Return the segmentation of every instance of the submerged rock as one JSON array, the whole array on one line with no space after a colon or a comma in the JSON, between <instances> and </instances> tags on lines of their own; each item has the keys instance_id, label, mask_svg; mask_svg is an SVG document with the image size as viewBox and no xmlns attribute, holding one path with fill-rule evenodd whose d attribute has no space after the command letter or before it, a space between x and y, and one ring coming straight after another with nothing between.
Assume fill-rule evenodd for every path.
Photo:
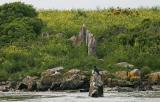
<instances>
[{"instance_id":1,"label":"submerged rock","mask_svg":"<svg viewBox=\"0 0 160 102\"><path fill-rule=\"evenodd\" d=\"M134 90L134 88L128 87L118 87L117 91L120 92L133 92Z\"/></svg>"},{"instance_id":2,"label":"submerged rock","mask_svg":"<svg viewBox=\"0 0 160 102\"><path fill-rule=\"evenodd\" d=\"M160 91L160 85L153 85L152 88L153 91Z\"/></svg>"}]
</instances>

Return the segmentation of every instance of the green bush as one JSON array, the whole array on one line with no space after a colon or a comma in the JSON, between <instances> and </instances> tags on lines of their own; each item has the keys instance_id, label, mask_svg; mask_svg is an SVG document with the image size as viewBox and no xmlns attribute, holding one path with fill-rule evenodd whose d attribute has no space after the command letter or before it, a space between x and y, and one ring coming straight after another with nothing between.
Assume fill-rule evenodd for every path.
<instances>
[{"instance_id":1,"label":"green bush","mask_svg":"<svg viewBox=\"0 0 160 102\"><path fill-rule=\"evenodd\" d=\"M41 30L43 26L41 19L37 18L37 13L35 9L30 5L28 5L18 2L14 2L16 3L3 4L5 5L0 6L0 30L1 28L0 35L0 46L3 45L5 45L7 43L12 43L18 41L16 40L27 41L28 39L32 39L37 35L41 34Z\"/></svg>"},{"instance_id":2,"label":"green bush","mask_svg":"<svg viewBox=\"0 0 160 102\"><path fill-rule=\"evenodd\" d=\"M147 74L151 73L151 68L147 67L149 66L145 66L141 68L141 73L143 78L145 78Z\"/></svg>"}]
</instances>

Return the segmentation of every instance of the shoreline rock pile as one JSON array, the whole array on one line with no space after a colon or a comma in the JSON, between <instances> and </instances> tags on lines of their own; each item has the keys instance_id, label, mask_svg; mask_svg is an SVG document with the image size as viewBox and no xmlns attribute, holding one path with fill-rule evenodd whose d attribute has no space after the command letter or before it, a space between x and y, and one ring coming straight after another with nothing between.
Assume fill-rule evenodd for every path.
<instances>
[{"instance_id":1,"label":"shoreline rock pile","mask_svg":"<svg viewBox=\"0 0 160 102\"><path fill-rule=\"evenodd\" d=\"M23 80L19 81L0 81L0 91L5 91L3 92L10 91L18 91L16 90L25 91L50 91L48 90L54 91L73 90L79 90L82 92L88 92L90 88L94 86L93 83L89 83L91 82L95 82L93 75L92 74L91 79L89 79L88 72L82 71L78 69L72 69L66 72L65 72L63 67L58 67L50 69L49 69L42 72L41 77L33 76L26 76ZM113 73L106 71L99 71L99 72L101 76L100 80L101 79L105 88L111 88L113 92L114 91L127 91L128 88L128 91L144 91L151 90L155 91L159 90L160 92L160 72L155 72L145 75L146 78L145 79L141 78L140 73L138 69L134 69L130 71L121 70L123 71L118 71L114 73Z\"/></svg>"}]
</instances>

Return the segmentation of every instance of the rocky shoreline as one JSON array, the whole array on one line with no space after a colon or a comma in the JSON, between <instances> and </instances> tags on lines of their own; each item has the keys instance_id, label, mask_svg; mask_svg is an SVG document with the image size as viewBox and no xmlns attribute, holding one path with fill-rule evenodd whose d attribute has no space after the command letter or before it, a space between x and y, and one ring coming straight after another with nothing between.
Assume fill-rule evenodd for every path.
<instances>
[{"instance_id":1,"label":"rocky shoreline","mask_svg":"<svg viewBox=\"0 0 160 102\"><path fill-rule=\"evenodd\" d=\"M62 67L59 67L55 68L49 69L43 72L42 71L41 77L33 76L27 76L21 81L1 81L0 84L0 91L4 92L9 91L54 91L74 90L80 90L80 92L88 92L89 88L90 78L89 72L78 70L80 69L72 69L66 72L64 72L64 68ZM156 72L148 74L147 77L147 78L139 80L140 79L132 80L124 73L128 73L125 71L118 71L115 73L111 73L107 71L100 71L104 85L104 91L113 91L124 92L143 91L149 91L147 90L154 91L160 91L160 72Z\"/></svg>"}]
</instances>

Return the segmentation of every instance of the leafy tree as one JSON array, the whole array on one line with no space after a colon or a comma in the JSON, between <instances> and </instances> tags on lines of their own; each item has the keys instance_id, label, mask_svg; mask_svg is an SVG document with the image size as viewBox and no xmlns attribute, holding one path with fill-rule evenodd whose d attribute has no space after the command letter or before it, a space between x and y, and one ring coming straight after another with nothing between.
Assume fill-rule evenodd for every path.
<instances>
[{"instance_id":1,"label":"leafy tree","mask_svg":"<svg viewBox=\"0 0 160 102\"><path fill-rule=\"evenodd\" d=\"M35 9L30 5L27 5L23 3L19 2L14 2L16 3L3 4L5 5L0 6L0 30L1 28L0 35L0 41L1 45L6 43L13 42L17 41L18 39L22 40L26 40L34 38L37 35L41 33L41 30L43 26L43 21L42 23L41 19L37 18L37 13Z\"/></svg>"}]
</instances>

